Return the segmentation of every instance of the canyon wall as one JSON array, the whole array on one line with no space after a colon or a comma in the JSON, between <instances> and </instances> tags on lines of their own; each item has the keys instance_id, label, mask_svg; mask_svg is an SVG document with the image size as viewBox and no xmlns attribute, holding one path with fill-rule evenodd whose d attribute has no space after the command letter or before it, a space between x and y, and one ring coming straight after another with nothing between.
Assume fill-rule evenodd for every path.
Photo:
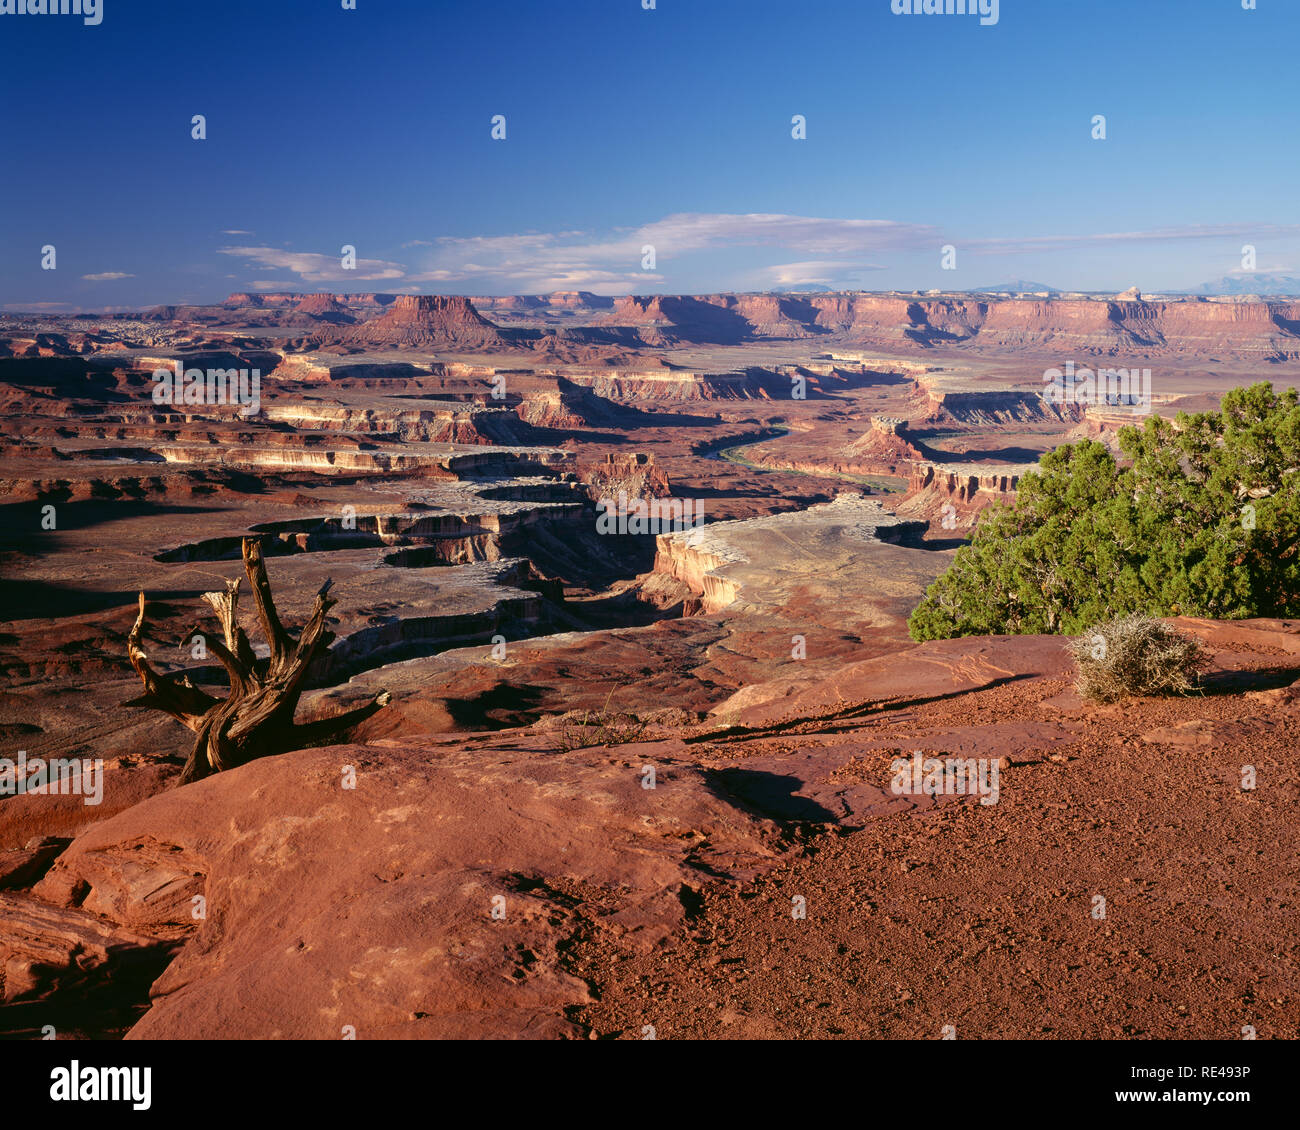
<instances>
[{"instance_id":1,"label":"canyon wall","mask_svg":"<svg viewBox=\"0 0 1300 1130\"><path fill-rule=\"evenodd\" d=\"M669 295L602 297L581 292L558 292L552 295L481 298L432 295L235 294L218 306L157 306L141 318L221 327L281 325L311 327L316 340L347 346L408 346L472 351L531 350L580 359L584 352L603 357L617 345L634 348L823 338L843 345L887 348L957 346L980 350L1031 350L1065 354L1205 356L1251 360L1300 360L1300 299L1087 297L997 298L961 294L927 295L843 293ZM502 329L481 314L475 301L488 311L519 320L535 316L543 326L561 314L571 328L555 330ZM35 340L23 350L42 348Z\"/></svg>"}]
</instances>

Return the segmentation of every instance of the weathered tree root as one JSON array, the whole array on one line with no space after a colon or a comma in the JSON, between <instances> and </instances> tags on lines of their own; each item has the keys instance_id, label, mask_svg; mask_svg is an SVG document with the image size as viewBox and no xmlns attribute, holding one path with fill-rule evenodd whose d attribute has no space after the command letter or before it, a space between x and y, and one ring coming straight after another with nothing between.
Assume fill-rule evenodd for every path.
<instances>
[{"instance_id":1,"label":"weathered tree root","mask_svg":"<svg viewBox=\"0 0 1300 1130\"><path fill-rule=\"evenodd\" d=\"M226 669L231 689L226 699L220 701L192 684L187 676L164 676L153 671L140 643L145 617L146 595L139 593L139 613L128 639L128 657L144 686L144 693L126 705L157 709L174 717L197 735L179 781L182 785L265 756L321 744L374 714L391 700L387 691L382 691L369 703L339 715L301 725L293 721L308 669L335 638L325 627L326 614L336 602L327 595L332 583L327 580L316 596L311 612L297 641L284 629L274 605L259 538L245 538L241 544L245 571L254 596L261 628L270 646L269 659L258 659L236 617L240 580L228 581L226 591L202 594L221 625L220 637L197 627L186 635L186 641L198 638Z\"/></svg>"}]
</instances>

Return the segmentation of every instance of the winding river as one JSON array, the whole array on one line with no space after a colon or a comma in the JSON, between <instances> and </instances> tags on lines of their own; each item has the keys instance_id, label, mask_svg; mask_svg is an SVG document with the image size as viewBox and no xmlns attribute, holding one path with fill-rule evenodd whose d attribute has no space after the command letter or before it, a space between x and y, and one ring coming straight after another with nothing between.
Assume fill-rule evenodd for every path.
<instances>
[{"instance_id":1,"label":"winding river","mask_svg":"<svg viewBox=\"0 0 1300 1130\"><path fill-rule=\"evenodd\" d=\"M846 472L824 471L810 471L788 467L774 467L750 461L740 454L746 448L767 443L775 439L792 434L790 428L774 426L755 433L751 438L738 437L723 441L724 446L701 452L707 458L724 460L755 471L808 475L812 477L837 479L850 482L868 489L871 494L883 494L901 493L905 488L905 481L900 478L882 475L858 475Z\"/></svg>"}]
</instances>

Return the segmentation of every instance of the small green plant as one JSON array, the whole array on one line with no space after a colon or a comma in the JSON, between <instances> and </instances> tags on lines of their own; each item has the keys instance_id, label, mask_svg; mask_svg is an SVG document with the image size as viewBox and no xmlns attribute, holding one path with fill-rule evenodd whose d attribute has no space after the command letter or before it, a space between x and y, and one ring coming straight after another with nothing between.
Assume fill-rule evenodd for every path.
<instances>
[{"instance_id":1,"label":"small green plant","mask_svg":"<svg viewBox=\"0 0 1300 1130\"><path fill-rule=\"evenodd\" d=\"M554 737L555 750L563 754L575 749L605 745L609 746L627 744L640 740L647 729L647 723L636 716L608 711L613 692L612 687L604 705L599 711L573 711L559 717Z\"/></svg>"},{"instance_id":2,"label":"small green plant","mask_svg":"<svg viewBox=\"0 0 1300 1130\"><path fill-rule=\"evenodd\" d=\"M1140 614L1131 614L1101 622L1072 642L1070 648L1077 667L1076 689L1084 699L1100 702L1113 702L1125 697L1189 693L1195 689L1205 660L1203 648L1199 641L1154 617Z\"/></svg>"}]
</instances>

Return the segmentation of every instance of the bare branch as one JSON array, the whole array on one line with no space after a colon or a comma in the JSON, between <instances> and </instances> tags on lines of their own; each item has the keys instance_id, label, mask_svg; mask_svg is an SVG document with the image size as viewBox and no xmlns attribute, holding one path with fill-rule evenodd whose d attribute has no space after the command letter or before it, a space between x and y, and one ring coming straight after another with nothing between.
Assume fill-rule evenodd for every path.
<instances>
[{"instance_id":1,"label":"bare branch","mask_svg":"<svg viewBox=\"0 0 1300 1130\"><path fill-rule=\"evenodd\" d=\"M205 648L213 653L226 669L231 685L233 696L243 698L256 687L251 678L252 672L248 671L222 641L203 629L196 626L184 635L186 640L201 639Z\"/></svg>"},{"instance_id":2,"label":"bare branch","mask_svg":"<svg viewBox=\"0 0 1300 1130\"><path fill-rule=\"evenodd\" d=\"M320 744L325 744L338 734L359 724L375 714L392 700L389 691L383 690L370 702L362 706L338 715L295 726L294 731L294 748L306 748Z\"/></svg>"},{"instance_id":3,"label":"bare branch","mask_svg":"<svg viewBox=\"0 0 1300 1130\"><path fill-rule=\"evenodd\" d=\"M143 695L131 701L128 705L153 708L168 714L192 730L198 731L202 725L204 716L218 704L218 700L190 684L188 680L180 681L159 674L153 670L141 645L141 637L145 618L146 594L140 591L138 615L127 640L128 656L132 666L141 679L145 691Z\"/></svg>"},{"instance_id":4,"label":"bare branch","mask_svg":"<svg viewBox=\"0 0 1300 1130\"><path fill-rule=\"evenodd\" d=\"M237 613L238 605L238 595L241 579L236 578L226 582L227 589L225 593L211 592L203 593L201 598L211 606L221 625L226 645L253 679L256 680L257 668L256 657L246 635L238 623Z\"/></svg>"},{"instance_id":5,"label":"bare branch","mask_svg":"<svg viewBox=\"0 0 1300 1130\"><path fill-rule=\"evenodd\" d=\"M274 678L285 663L294 646L294 642L283 627L274 604L259 538L245 538L241 544L246 574L252 588L263 631L271 650L271 657L268 671L269 677Z\"/></svg>"}]
</instances>

